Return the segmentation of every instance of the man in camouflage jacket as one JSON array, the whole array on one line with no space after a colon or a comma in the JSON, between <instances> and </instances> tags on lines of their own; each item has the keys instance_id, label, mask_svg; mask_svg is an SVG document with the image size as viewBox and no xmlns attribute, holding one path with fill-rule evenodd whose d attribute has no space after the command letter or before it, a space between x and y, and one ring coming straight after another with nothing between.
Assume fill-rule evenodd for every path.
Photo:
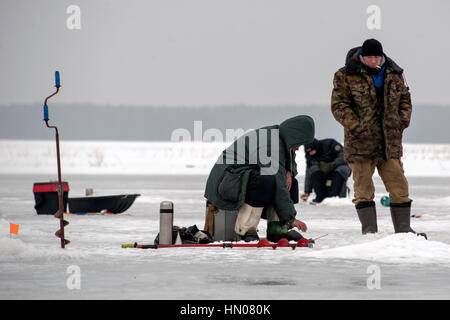
<instances>
[{"instance_id":1,"label":"man in camouflage jacket","mask_svg":"<svg viewBox=\"0 0 450 320\"><path fill-rule=\"evenodd\" d=\"M402 138L404 129L408 127L410 122L412 109L410 93L404 82L402 69L390 58L384 54L381 43L374 39L368 39L362 46L351 49L347 54L345 66L337 71L334 75L331 103L332 112L335 118L344 128L344 156L352 170L354 183L354 202L362 227L363 234L378 232L374 197L374 188L372 176L376 167L390 196L390 208L395 232L414 232L410 226L410 213L412 201L409 197L408 182L404 174L402 162Z\"/></svg>"}]
</instances>

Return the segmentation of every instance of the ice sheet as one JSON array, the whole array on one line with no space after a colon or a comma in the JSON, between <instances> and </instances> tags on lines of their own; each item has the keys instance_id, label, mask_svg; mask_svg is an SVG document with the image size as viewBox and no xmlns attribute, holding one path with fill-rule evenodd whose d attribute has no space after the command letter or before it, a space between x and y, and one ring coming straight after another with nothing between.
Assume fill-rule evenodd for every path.
<instances>
[{"instance_id":1,"label":"ice sheet","mask_svg":"<svg viewBox=\"0 0 450 320\"><path fill-rule=\"evenodd\" d=\"M449 178L435 178L413 177L409 179L414 214L421 214L422 218L412 219L412 226L416 231L428 233L428 242L413 235L394 235L389 209L379 205L380 196L386 194L379 178L375 178L379 233L362 237L359 222L350 199L328 199L321 205L297 204L298 216L308 227L305 237L312 238L325 234L329 235L318 240L314 248L244 249L209 248L205 249L167 249L149 250L120 248L123 243L152 243L159 229L159 201L172 200L175 206L174 224L181 226L196 225L203 229L205 209L203 190L206 176L184 175L137 176L127 175L64 175L71 188L69 194L82 194L85 187L92 187L96 194L127 193L142 193L128 211L118 215L65 216L70 223L66 228L66 236L71 242L64 250L59 248L59 239L53 236L60 223L52 216L38 216L33 208L34 202L32 191L33 182L45 180L49 176L40 174L0 175L0 299L281 299L368 299L427 298L448 299L450 290L450 215L448 193ZM81 289L68 289L67 282L71 274L66 272L72 265L80 268ZM373 265L380 269L381 289L368 289L367 284ZM20 224L19 235L9 236L9 222ZM265 237L266 221L262 220L259 225L259 235Z\"/></svg>"}]
</instances>

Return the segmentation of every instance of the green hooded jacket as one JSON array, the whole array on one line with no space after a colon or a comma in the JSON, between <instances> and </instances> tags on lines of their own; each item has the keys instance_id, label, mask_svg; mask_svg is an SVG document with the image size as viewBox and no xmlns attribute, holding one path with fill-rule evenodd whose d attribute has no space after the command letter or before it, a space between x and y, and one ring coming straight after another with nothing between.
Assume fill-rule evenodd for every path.
<instances>
[{"instance_id":1,"label":"green hooded jacket","mask_svg":"<svg viewBox=\"0 0 450 320\"><path fill-rule=\"evenodd\" d=\"M268 174L275 175L275 192L273 205L282 223L290 224L295 219L296 211L288 189L287 190L286 172L291 171L293 178L297 174L295 153L290 149L312 142L314 138L314 121L310 116L301 115L286 120L279 125L267 126L248 132L235 141L221 154L210 172L206 185L204 196L219 209L228 210L238 210L244 203L249 174L252 169L259 170L261 174Z\"/></svg>"}]
</instances>

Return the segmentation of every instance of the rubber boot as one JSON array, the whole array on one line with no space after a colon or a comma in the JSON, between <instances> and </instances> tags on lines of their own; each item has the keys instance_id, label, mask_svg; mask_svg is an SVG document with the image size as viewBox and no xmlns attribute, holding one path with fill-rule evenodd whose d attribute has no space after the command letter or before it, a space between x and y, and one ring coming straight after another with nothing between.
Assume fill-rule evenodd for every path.
<instances>
[{"instance_id":1,"label":"rubber boot","mask_svg":"<svg viewBox=\"0 0 450 320\"><path fill-rule=\"evenodd\" d=\"M252 228L253 229L249 229L245 234L246 235L241 235L237 233L236 234L236 241L243 241L248 242L255 241L259 241L260 239L258 235L257 230Z\"/></svg>"},{"instance_id":2,"label":"rubber boot","mask_svg":"<svg viewBox=\"0 0 450 320\"><path fill-rule=\"evenodd\" d=\"M257 233L257 227L260 220L261 215L264 208L262 207L253 207L246 203L245 202L239 210L235 225L235 230L236 240L239 241L243 240L247 242L254 241L260 241Z\"/></svg>"},{"instance_id":3,"label":"rubber boot","mask_svg":"<svg viewBox=\"0 0 450 320\"><path fill-rule=\"evenodd\" d=\"M390 209L392 219L395 233L405 233L410 232L415 233L415 232L410 226L410 216L411 208L409 207L402 207L396 206L393 204L391 204Z\"/></svg>"},{"instance_id":4,"label":"rubber boot","mask_svg":"<svg viewBox=\"0 0 450 320\"><path fill-rule=\"evenodd\" d=\"M260 239L257 232L256 228L250 228L246 233L243 240L246 242L257 241L261 240Z\"/></svg>"},{"instance_id":5,"label":"rubber boot","mask_svg":"<svg viewBox=\"0 0 450 320\"><path fill-rule=\"evenodd\" d=\"M375 204L372 200L372 202L364 203L360 203L356 206L356 210L360 221L362 226L362 234L372 233L376 233L378 231L377 224L376 209Z\"/></svg>"},{"instance_id":6,"label":"rubber boot","mask_svg":"<svg viewBox=\"0 0 450 320\"><path fill-rule=\"evenodd\" d=\"M391 215L394 227L395 233L406 233L411 232L419 236L423 236L426 240L428 236L424 233L418 233L413 230L410 226L410 221L411 211L410 202L409 205L395 204L391 204L390 207Z\"/></svg>"},{"instance_id":7,"label":"rubber boot","mask_svg":"<svg viewBox=\"0 0 450 320\"><path fill-rule=\"evenodd\" d=\"M283 225L278 221L272 221L268 223L266 238L270 241L273 242L277 242L281 239L286 239L289 241L298 241L304 237L298 232L294 230L288 230L288 229L287 225Z\"/></svg>"}]
</instances>

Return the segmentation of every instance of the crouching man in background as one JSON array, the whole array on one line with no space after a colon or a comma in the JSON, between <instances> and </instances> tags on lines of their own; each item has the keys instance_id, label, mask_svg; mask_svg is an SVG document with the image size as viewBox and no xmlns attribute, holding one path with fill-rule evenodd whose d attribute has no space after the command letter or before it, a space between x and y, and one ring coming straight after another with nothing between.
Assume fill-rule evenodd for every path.
<instances>
[{"instance_id":1,"label":"crouching man in background","mask_svg":"<svg viewBox=\"0 0 450 320\"><path fill-rule=\"evenodd\" d=\"M304 146L306 162L306 167L304 187L304 193L301 197L303 201L306 201L313 190L317 196L312 200L312 204L320 203L327 197L345 197L347 192L346 181L351 174L351 170L347 163L344 159L343 146L335 140L331 139L314 140L313 142Z\"/></svg>"}]
</instances>

